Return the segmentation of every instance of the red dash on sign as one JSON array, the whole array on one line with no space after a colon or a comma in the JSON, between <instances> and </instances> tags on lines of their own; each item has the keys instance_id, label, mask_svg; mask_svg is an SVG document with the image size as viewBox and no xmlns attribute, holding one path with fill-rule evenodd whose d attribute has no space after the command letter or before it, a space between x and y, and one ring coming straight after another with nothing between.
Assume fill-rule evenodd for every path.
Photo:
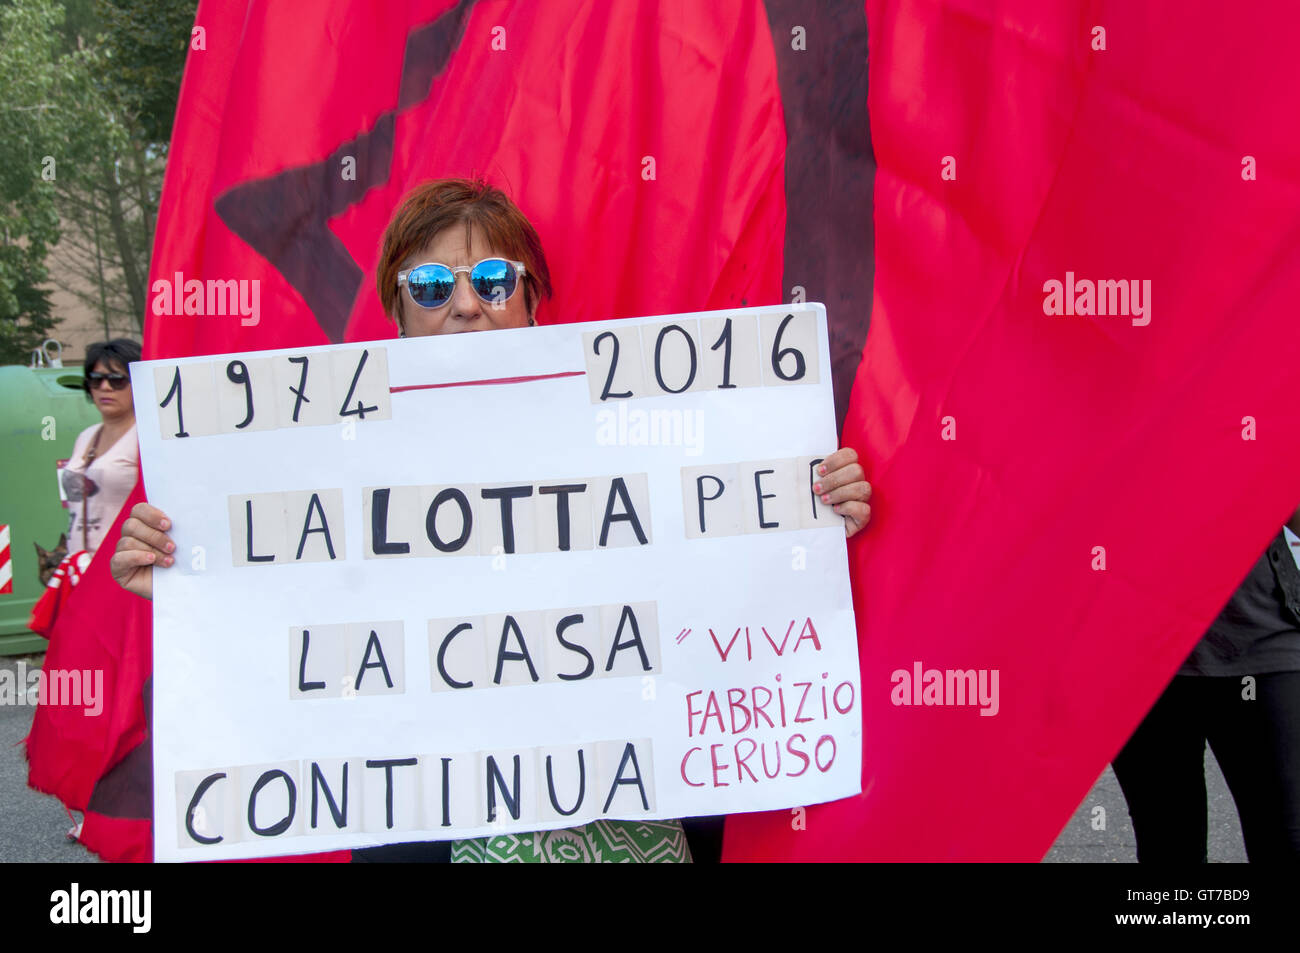
<instances>
[{"instance_id":1,"label":"red dash on sign","mask_svg":"<svg viewBox=\"0 0 1300 953\"><path fill-rule=\"evenodd\" d=\"M510 384L585 375L586 371L572 371L547 374L509 377L489 379L444 382L440 383L396 386L389 388L390 393L427 389L437 389L464 386L476 386Z\"/></svg>"}]
</instances>

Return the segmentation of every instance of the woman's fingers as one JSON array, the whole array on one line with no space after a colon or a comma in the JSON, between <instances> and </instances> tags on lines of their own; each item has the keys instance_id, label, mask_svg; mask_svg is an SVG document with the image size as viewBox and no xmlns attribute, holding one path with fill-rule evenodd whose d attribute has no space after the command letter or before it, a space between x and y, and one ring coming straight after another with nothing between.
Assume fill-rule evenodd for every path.
<instances>
[{"instance_id":1,"label":"woman's fingers","mask_svg":"<svg viewBox=\"0 0 1300 953\"><path fill-rule=\"evenodd\" d=\"M848 485L865 481L865 472L860 464L853 462L827 473L815 480L813 490L823 497L834 490ZM822 502L827 502L824 498Z\"/></svg>"},{"instance_id":2,"label":"woman's fingers","mask_svg":"<svg viewBox=\"0 0 1300 953\"><path fill-rule=\"evenodd\" d=\"M869 483L859 480L839 487L823 495L830 504L840 504L850 502L867 502L871 496L871 487Z\"/></svg>"},{"instance_id":3,"label":"woman's fingers","mask_svg":"<svg viewBox=\"0 0 1300 953\"><path fill-rule=\"evenodd\" d=\"M858 462L858 455L853 448L845 447L837 450L825 458L821 466L827 474L846 466Z\"/></svg>"},{"instance_id":4,"label":"woman's fingers","mask_svg":"<svg viewBox=\"0 0 1300 953\"><path fill-rule=\"evenodd\" d=\"M853 448L844 447L827 456L818 469L818 475L813 484L813 492L818 494L823 503L833 505L836 512L845 518L846 536L851 537L865 527L870 518L870 507L867 502L871 498L872 488Z\"/></svg>"},{"instance_id":5,"label":"woman's fingers","mask_svg":"<svg viewBox=\"0 0 1300 953\"><path fill-rule=\"evenodd\" d=\"M131 516L155 530L165 531L171 528L170 520L163 511L147 502L142 501L132 508Z\"/></svg>"},{"instance_id":6,"label":"woman's fingers","mask_svg":"<svg viewBox=\"0 0 1300 953\"><path fill-rule=\"evenodd\" d=\"M161 555L175 551L174 542L162 530L157 528L135 515L137 509L143 504L139 504L132 512L132 516L125 520L122 527L122 540L132 539L146 545Z\"/></svg>"},{"instance_id":7,"label":"woman's fingers","mask_svg":"<svg viewBox=\"0 0 1300 953\"><path fill-rule=\"evenodd\" d=\"M112 577L122 588L148 599L152 599L152 566L157 558L155 554L143 549L119 547L118 551L114 553L110 561L110 572Z\"/></svg>"},{"instance_id":8,"label":"woman's fingers","mask_svg":"<svg viewBox=\"0 0 1300 953\"><path fill-rule=\"evenodd\" d=\"M116 549L117 553L126 552L134 552L147 553L153 557L153 563L162 566L171 566L175 559L165 551L158 549L150 544L139 539L123 535L120 539Z\"/></svg>"},{"instance_id":9,"label":"woman's fingers","mask_svg":"<svg viewBox=\"0 0 1300 953\"><path fill-rule=\"evenodd\" d=\"M838 504L834 510L845 518L846 537L851 537L864 528L869 521L871 510L869 504L855 501Z\"/></svg>"}]
</instances>

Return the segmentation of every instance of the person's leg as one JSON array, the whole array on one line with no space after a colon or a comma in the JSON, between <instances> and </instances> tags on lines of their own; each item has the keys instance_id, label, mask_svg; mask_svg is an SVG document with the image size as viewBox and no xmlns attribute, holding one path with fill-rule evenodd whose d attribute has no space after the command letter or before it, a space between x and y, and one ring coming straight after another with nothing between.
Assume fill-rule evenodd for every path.
<instances>
[{"instance_id":1,"label":"person's leg","mask_svg":"<svg viewBox=\"0 0 1300 953\"><path fill-rule=\"evenodd\" d=\"M1300 673L1280 673L1253 677L1250 684L1240 677L1221 679L1215 709L1219 713L1209 731L1209 740L1236 803L1247 853L1251 863L1300 859Z\"/></svg>"},{"instance_id":2,"label":"person's leg","mask_svg":"<svg viewBox=\"0 0 1300 953\"><path fill-rule=\"evenodd\" d=\"M1176 675L1112 763L1127 803L1137 842L1137 859L1145 863L1202 863L1206 861L1207 822L1204 771L1205 736L1201 723L1199 702L1204 693L1203 678Z\"/></svg>"},{"instance_id":3,"label":"person's leg","mask_svg":"<svg viewBox=\"0 0 1300 953\"><path fill-rule=\"evenodd\" d=\"M1293 863L1300 861L1300 672L1287 672L1260 677L1260 701L1265 703L1266 719L1266 737L1270 744L1278 789L1278 823L1275 836L1279 851L1278 859Z\"/></svg>"},{"instance_id":4,"label":"person's leg","mask_svg":"<svg viewBox=\"0 0 1300 953\"><path fill-rule=\"evenodd\" d=\"M723 844L723 834L725 815L688 818L682 818L682 824L690 851L695 863L720 863Z\"/></svg>"}]
</instances>

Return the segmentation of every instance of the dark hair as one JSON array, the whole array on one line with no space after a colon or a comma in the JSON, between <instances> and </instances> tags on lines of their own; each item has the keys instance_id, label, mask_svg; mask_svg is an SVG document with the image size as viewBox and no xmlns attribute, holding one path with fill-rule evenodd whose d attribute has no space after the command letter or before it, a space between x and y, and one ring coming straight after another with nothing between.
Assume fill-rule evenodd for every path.
<instances>
[{"instance_id":1,"label":"dark hair","mask_svg":"<svg viewBox=\"0 0 1300 953\"><path fill-rule=\"evenodd\" d=\"M552 293L550 276L538 234L525 215L504 192L481 179L447 178L423 183L408 194L395 212L384 234L381 254L376 273L377 288L385 313L395 319L399 314L397 275L404 260L424 247L445 229L460 224L481 229L488 242L501 253L525 263L523 287L529 315L533 313L541 297L550 297Z\"/></svg>"},{"instance_id":2,"label":"dark hair","mask_svg":"<svg viewBox=\"0 0 1300 953\"><path fill-rule=\"evenodd\" d=\"M84 368L83 387L88 394L90 390L89 376L100 361L110 365L120 365L129 378L129 364L141 360L142 352L139 344L129 339L119 338L111 340L94 342L87 347Z\"/></svg>"}]
</instances>

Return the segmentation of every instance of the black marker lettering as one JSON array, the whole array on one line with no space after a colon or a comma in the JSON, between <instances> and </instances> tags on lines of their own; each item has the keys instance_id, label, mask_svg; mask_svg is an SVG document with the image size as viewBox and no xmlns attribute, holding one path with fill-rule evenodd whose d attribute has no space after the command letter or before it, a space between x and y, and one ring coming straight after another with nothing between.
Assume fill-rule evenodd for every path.
<instances>
[{"instance_id":1,"label":"black marker lettering","mask_svg":"<svg viewBox=\"0 0 1300 953\"><path fill-rule=\"evenodd\" d=\"M383 767L385 771L386 795L386 827L391 830L394 824L393 815L393 767L400 766L413 766L417 764L417 757L402 759L367 760L366 764L367 768Z\"/></svg>"},{"instance_id":2,"label":"black marker lettering","mask_svg":"<svg viewBox=\"0 0 1300 953\"><path fill-rule=\"evenodd\" d=\"M533 493L532 485L523 485L500 488L485 488L480 491L483 499L499 499L503 538L502 543L505 554L513 554L515 550L515 545L513 521L513 500L530 497Z\"/></svg>"},{"instance_id":3,"label":"black marker lettering","mask_svg":"<svg viewBox=\"0 0 1300 953\"><path fill-rule=\"evenodd\" d=\"M365 672L369 669L378 668L382 671L387 687L391 689L394 685L384 656L381 643L376 631L372 629L369 635L362 661L357 673L353 690L359 691ZM370 662L372 649L379 659L375 662Z\"/></svg>"},{"instance_id":4,"label":"black marker lettering","mask_svg":"<svg viewBox=\"0 0 1300 953\"><path fill-rule=\"evenodd\" d=\"M629 605L624 605L622 609L614 640L611 646L606 667L606 672L611 671L618 651L635 646L639 654L644 671L651 671L652 667L649 662L639 630L638 623L635 614ZM625 643L620 642L626 622L631 624L632 639Z\"/></svg>"},{"instance_id":5,"label":"black marker lettering","mask_svg":"<svg viewBox=\"0 0 1300 953\"><path fill-rule=\"evenodd\" d=\"M486 762L487 786L487 821L492 822L496 817L496 793L499 788L505 800L507 809L513 819L518 820L520 816L520 755L513 755L513 782L510 792L506 790L505 783L494 757L487 755Z\"/></svg>"},{"instance_id":6,"label":"black marker lettering","mask_svg":"<svg viewBox=\"0 0 1300 953\"><path fill-rule=\"evenodd\" d=\"M607 813L617 790L618 785L633 784L637 786L640 794L644 810L649 811L648 801L633 743L627 742L625 747L620 764L601 813ZM635 775L630 778L624 778L622 773L630 760L635 771Z\"/></svg>"},{"instance_id":7,"label":"black marker lettering","mask_svg":"<svg viewBox=\"0 0 1300 953\"><path fill-rule=\"evenodd\" d=\"M306 682L305 670L310 641L309 630L304 627L302 635L302 644L300 660L299 679L298 689L302 692L324 689L326 685L324 681L312 682Z\"/></svg>"},{"instance_id":8,"label":"black marker lettering","mask_svg":"<svg viewBox=\"0 0 1300 953\"><path fill-rule=\"evenodd\" d=\"M723 493L725 484L718 476L703 474L696 478L697 486L698 516L700 534L706 533L705 508L705 503L719 498ZM705 479L714 481L716 485L716 492L710 496L705 496L703 487Z\"/></svg>"},{"instance_id":9,"label":"black marker lettering","mask_svg":"<svg viewBox=\"0 0 1300 953\"><path fill-rule=\"evenodd\" d=\"M254 555L253 550L253 532L252 499L246 500L246 557L248 562L268 562L273 561L275 557L273 554L263 555Z\"/></svg>"},{"instance_id":10,"label":"black marker lettering","mask_svg":"<svg viewBox=\"0 0 1300 953\"><path fill-rule=\"evenodd\" d=\"M291 420L295 423L299 422L300 407L303 403L312 402L305 395L305 386L308 370L309 360L307 356L287 358L290 363L302 364L299 383L297 389L291 386L288 390L296 396Z\"/></svg>"},{"instance_id":11,"label":"black marker lettering","mask_svg":"<svg viewBox=\"0 0 1300 953\"><path fill-rule=\"evenodd\" d=\"M552 494L556 495L558 547L560 551L569 551L571 534L570 517L569 494L586 490L588 484L569 484L565 485L539 486L538 494Z\"/></svg>"},{"instance_id":12,"label":"black marker lettering","mask_svg":"<svg viewBox=\"0 0 1300 953\"><path fill-rule=\"evenodd\" d=\"M539 677L530 656L527 646L517 622L512 615L505 615L498 651L495 675L493 680L495 684L500 685L504 663L508 661L523 661L527 664L532 682L537 682ZM522 651L518 652L507 651L506 646L508 636L512 630L515 634L515 638Z\"/></svg>"},{"instance_id":13,"label":"black marker lettering","mask_svg":"<svg viewBox=\"0 0 1300 953\"><path fill-rule=\"evenodd\" d=\"M447 827L451 826L450 813L450 781L449 777L451 758L443 757L441 761L442 773L441 777L442 787L442 826Z\"/></svg>"},{"instance_id":14,"label":"black marker lettering","mask_svg":"<svg viewBox=\"0 0 1300 953\"><path fill-rule=\"evenodd\" d=\"M763 529L770 528L775 528L779 526L779 522L766 522L764 518L763 500L775 498L775 494L763 494L761 484L761 475L775 473L773 469L757 470L754 476L759 527Z\"/></svg>"},{"instance_id":15,"label":"black marker lettering","mask_svg":"<svg viewBox=\"0 0 1300 953\"><path fill-rule=\"evenodd\" d=\"M816 482L816 467L824 462L824 458L814 458L809 465L809 478L810 510L811 514L815 519L817 516L817 510L818 494L811 489Z\"/></svg>"},{"instance_id":16,"label":"black marker lettering","mask_svg":"<svg viewBox=\"0 0 1300 953\"><path fill-rule=\"evenodd\" d=\"M576 802L572 808L568 810L563 809L559 804L554 783L551 754L546 756L546 770L548 790L551 804L555 811L562 816L571 816L579 810L585 797L585 767L583 750L579 748L578 753L579 783L579 789Z\"/></svg>"},{"instance_id":17,"label":"black marker lettering","mask_svg":"<svg viewBox=\"0 0 1300 953\"><path fill-rule=\"evenodd\" d=\"M594 670L594 660L591 655L583 646L569 642L565 639L563 633L571 625L583 623L584 619L583 613L569 615L560 620L556 627L556 638L564 647L581 655L586 659L585 668L579 674L573 675L559 673L558 677L562 680L570 681L581 680L590 676Z\"/></svg>"},{"instance_id":18,"label":"black marker lettering","mask_svg":"<svg viewBox=\"0 0 1300 953\"><path fill-rule=\"evenodd\" d=\"M200 802L210 787L218 781L227 777L226 773L220 772L205 777L196 788L187 808L185 824L186 830L189 836L198 843L209 845L221 842L224 838L220 836L208 837L198 834L193 825L194 815L199 806Z\"/></svg>"},{"instance_id":19,"label":"black marker lettering","mask_svg":"<svg viewBox=\"0 0 1300 953\"><path fill-rule=\"evenodd\" d=\"M438 651L437 660L438 671L446 684L453 688L461 689L474 687L472 681L461 682L452 677L448 672L445 666L445 656L453 638L461 632L472 628L471 623L465 622L459 624L448 633L443 640Z\"/></svg>"},{"instance_id":20,"label":"black marker lettering","mask_svg":"<svg viewBox=\"0 0 1300 953\"><path fill-rule=\"evenodd\" d=\"M333 796L318 763L311 762L311 801L310 825L313 830L318 827L318 793L323 791L326 803L336 828L342 829L347 826L348 795L348 764L345 760L342 767L342 803L340 808Z\"/></svg>"},{"instance_id":21,"label":"black marker lettering","mask_svg":"<svg viewBox=\"0 0 1300 953\"><path fill-rule=\"evenodd\" d=\"M426 534L432 544L441 552L455 552L462 548L469 540L473 524L471 507L467 498L463 492L455 488L448 488L439 492L431 503L426 515ZM462 526L460 535L450 542L443 541L437 532L436 525L437 512L443 503L453 498L461 510Z\"/></svg>"},{"instance_id":22,"label":"black marker lettering","mask_svg":"<svg viewBox=\"0 0 1300 953\"><path fill-rule=\"evenodd\" d=\"M624 478L617 477L612 480L602 523L599 545L603 547L607 545L608 533L613 522L622 521L630 522L640 545L647 544L647 539L635 511ZM614 509L616 496L622 502L623 513L615 513Z\"/></svg>"},{"instance_id":23,"label":"black marker lettering","mask_svg":"<svg viewBox=\"0 0 1300 953\"><path fill-rule=\"evenodd\" d=\"M379 488L372 491L371 510L371 542L372 552L377 555L406 554L410 552L410 544L403 542L388 542L387 535L388 514L391 488Z\"/></svg>"},{"instance_id":24,"label":"black marker lettering","mask_svg":"<svg viewBox=\"0 0 1300 953\"><path fill-rule=\"evenodd\" d=\"M308 535L312 533L323 533L331 561L336 558L328 523L318 494L313 492L308 505L296 558L301 559ZM321 526L313 528L311 522L313 512L319 513Z\"/></svg>"},{"instance_id":25,"label":"black marker lettering","mask_svg":"<svg viewBox=\"0 0 1300 953\"><path fill-rule=\"evenodd\" d=\"M272 837L284 833L291 826L296 810L296 787L291 777L282 769L272 769L263 773L253 787L250 793L247 812L247 818L249 829L260 836ZM286 816L274 824L264 828L256 824L256 800L261 790L276 778L283 779L288 793L288 804Z\"/></svg>"}]
</instances>

